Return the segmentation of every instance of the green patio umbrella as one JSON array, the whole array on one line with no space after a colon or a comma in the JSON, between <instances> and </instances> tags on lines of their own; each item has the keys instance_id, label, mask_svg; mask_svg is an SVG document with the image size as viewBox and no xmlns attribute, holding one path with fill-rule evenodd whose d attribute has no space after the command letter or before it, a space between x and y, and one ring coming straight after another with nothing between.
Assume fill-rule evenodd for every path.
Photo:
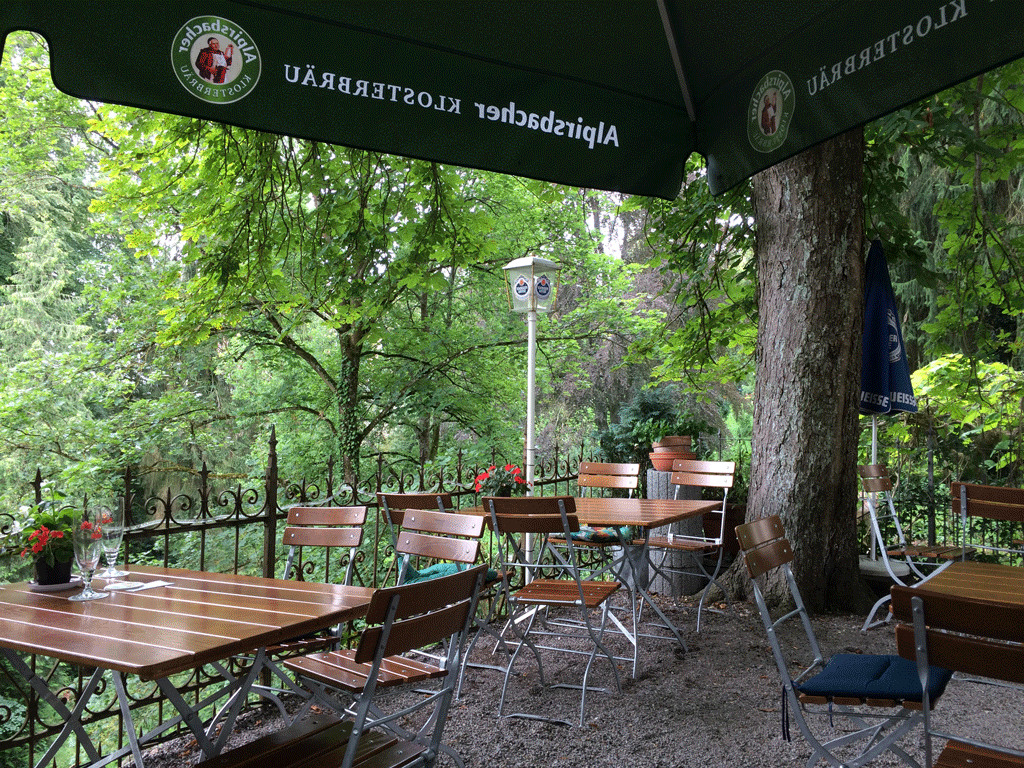
<instances>
[{"instance_id":1,"label":"green patio umbrella","mask_svg":"<svg viewBox=\"0 0 1024 768\"><path fill-rule=\"evenodd\" d=\"M50 42L53 80L60 89L78 97L172 113L294 136L580 186L673 198L681 187L686 159L695 151L706 157L709 186L715 194L806 148L944 88L1024 54L1021 0L866 2L862 0L577 0L394 0L314 2L88 2L0 2L0 36L20 28L38 31Z\"/></svg>"}]
</instances>

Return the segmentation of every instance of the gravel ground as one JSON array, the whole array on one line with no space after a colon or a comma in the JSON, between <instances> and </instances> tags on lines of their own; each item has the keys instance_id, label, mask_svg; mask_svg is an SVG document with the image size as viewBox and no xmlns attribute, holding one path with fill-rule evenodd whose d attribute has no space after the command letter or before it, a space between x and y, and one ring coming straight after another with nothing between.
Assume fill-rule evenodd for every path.
<instances>
[{"instance_id":1,"label":"gravel ground","mask_svg":"<svg viewBox=\"0 0 1024 768\"><path fill-rule=\"evenodd\" d=\"M494 671L469 669L461 698L453 705L446 730L446 742L462 757L467 768L514 768L548 766L563 768L619 768L632 765L666 768L703 765L787 767L804 763L811 752L792 723L792 742L781 738L779 679L762 625L752 604L734 604L730 613L704 613L700 635L693 633L695 614L693 599L659 599L659 604L684 632L690 650L684 657L674 652L674 643L642 641L639 677L631 679L629 664L620 664L622 695L589 694L586 723L582 728L526 719L496 717L502 677ZM952 728L1024 748L1024 695L993 686L953 680L935 713ZM813 619L822 652L895 653L893 631L886 627L860 633L863 616L831 615ZM522 661L516 666L525 673L512 679L506 711L540 712L578 722L579 691L540 687L534 667ZM193 739L183 738L151 749L146 756L147 768L181 768L198 764L198 753ZM282 726L275 708L265 707L245 712L229 746L236 746ZM564 673L578 681L582 664L558 654L545 664L545 677L558 680ZM923 760L922 732L918 729L901 744L917 760ZM798 636L793 631L780 633L785 648L793 648L793 662L807 660L807 654L792 641ZM607 663L594 666L593 685L611 682ZM830 729L826 718L811 720L815 732L825 735ZM472 660L487 662L490 647L475 648ZM871 765L897 765L895 757L886 754ZM625 642L619 637L615 652L626 652ZM438 765L454 765L444 755Z\"/></svg>"}]
</instances>

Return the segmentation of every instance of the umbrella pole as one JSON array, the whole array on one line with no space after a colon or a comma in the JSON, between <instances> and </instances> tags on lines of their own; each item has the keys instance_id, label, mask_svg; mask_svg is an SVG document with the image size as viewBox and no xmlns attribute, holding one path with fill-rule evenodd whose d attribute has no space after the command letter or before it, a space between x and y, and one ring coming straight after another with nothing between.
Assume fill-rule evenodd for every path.
<instances>
[{"instance_id":1,"label":"umbrella pole","mask_svg":"<svg viewBox=\"0 0 1024 768\"><path fill-rule=\"evenodd\" d=\"M871 465L877 464L877 415L872 414L872 421L871 459ZM876 560L878 548L873 524L871 527L871 543L870 556L872 560ZM872 504L876 504L876 495L871 493L872 499Z\"/></svg>"}]
</instances>

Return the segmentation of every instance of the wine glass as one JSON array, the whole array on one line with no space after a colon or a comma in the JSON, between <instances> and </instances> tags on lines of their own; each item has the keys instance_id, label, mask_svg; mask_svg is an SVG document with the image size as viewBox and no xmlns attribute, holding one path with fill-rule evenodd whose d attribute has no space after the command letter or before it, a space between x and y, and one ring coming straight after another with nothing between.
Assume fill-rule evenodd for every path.
<instances>
[{"instance_id":1,"label":"wine glass","mask_svg":"<svg viewBox=\"0 0 1024 768\"><path fill-rule=\"evenodd\" d=\"M118 497L110 506L101 505L99 509L102 538L102 544L103 556L107 567L95 575L108 581L123 578L129 574L125 571L116 568L125 525L123 498Z\"/></svg>"},{"instance_id":2,"label":"wine glass","mask_svg":"<svg viewBox=\"0 0 1024 768\"><path fill-rule=\"evenodd\" d=\"M80 514L76 514L72 536L75 558L84 582L84 590L80 593L68 598L73 601L85 601L109 597L109 592L95 592L91 586L92 579L103 551L103 537L100 519L102 508L95 506L91 509L85 508Z\"/></svg>"}]
</instances>

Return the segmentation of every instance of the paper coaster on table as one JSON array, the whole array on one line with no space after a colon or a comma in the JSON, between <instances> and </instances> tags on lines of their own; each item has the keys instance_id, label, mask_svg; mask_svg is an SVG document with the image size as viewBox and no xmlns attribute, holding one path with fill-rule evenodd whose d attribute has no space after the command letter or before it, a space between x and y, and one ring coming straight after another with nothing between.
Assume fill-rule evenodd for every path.
<instances>
[{"instance_id":1,"label":"paper coaster on table","mask_svg":"<svg viewBox=\"0 0 1024 768\"><path fill-rule=\"evenodd\" d=\"M144 586L145 582L131 581L114 581L106 584L103 589L107 591L117 591L138 589Z\"/></svg>"}]
</instances>

